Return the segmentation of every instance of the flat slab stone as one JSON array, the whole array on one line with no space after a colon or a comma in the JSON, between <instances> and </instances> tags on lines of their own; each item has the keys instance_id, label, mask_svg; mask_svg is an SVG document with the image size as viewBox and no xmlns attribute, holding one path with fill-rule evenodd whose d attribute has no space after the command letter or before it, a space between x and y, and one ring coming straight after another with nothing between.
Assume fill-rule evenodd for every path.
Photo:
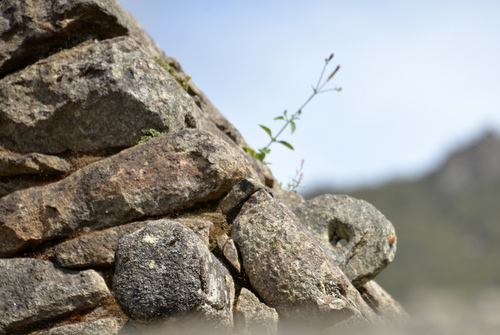
<instances>
[{"instance_id":1,"label":"flat slab stone","mask_svg":"<svg viewBox=\"0 0 500 335\"><path fill-rule=\"evenodd\" d=\"M141 221L132 223L102 230L84 235L59 244L54 251L56 261L59 266L67 268L81 268L110 266L115 264L115 255L118 244L120 238L146 226L151 221ZM212 223L206 220L186 218L173 220L185 225L194 231L203 241L208 247L209 239L209 230Z\"/></svg>"},{"instance_id":2,"label":"flat slab stone","mask_svg":"<svg viewBox=\"0 0 500 335\"><path fill-rule=\"evenodd\" d=\"M109 266L113 265L115 261L115 254L119 239L124 236L144 227L148 221L141 221L115 227L87 234L62 243L57 246L54 251L55 259L58 265L65 268L71 268Z\"/></svg>"},{"instance_id":3,"label":"flat slab stone","mask_svg":"<svg viewBox=\"0 0 500 335\"><path fill-rule=\"evenodd\" d=\"M111 296L103 278L96 272L92 270L81 271L59 270L51 262L35 259L0 259L0 334L20 329L25 326L35 324L41 321L53 319L68 314L96 307L105 299Z\"/></svg>"},{"instance_id":4,"label":"flat slab stone","mask_svg":"<svg viewBox=\"0 0 500 335\"><path fill-rule=\"evenodd\" d=\"M394 259L397 247L397 240L394 227L388 219L373 206L365 201L357 199L344 195L332 195L326 194L307 201L294 208L294 212L297 217L313 234L320 243L327 254L331 256L356 287L360 287L381 272Z\"/></svg>"},{"instance_id":5,"label":"flat slab stone","mask_svg":"<svg viewBox=\"0 0 500 335\"><path fill-rule=\"evenodd\" d=\"M0 257L10 256L23 249L54 238L110 227L137 220L147 216L158 216L194 206L198 203L218 199L242 178L255 176L243 152L238 148L208 133L194 129L189 129L151 139L145 143L122 151L115 155L84 167L61 181L43 186L21 190L7 195L0 199L0 247Z\"/></svg>"},{"instance_id":6,"label":"flat slab stone","mask_svg":"<svg viewBox=\"0 0 500 335\"><path fill-rule=\"evenodd\" d=\"M0 176L12 176L28 174L62 174L68 172L71 167L65 160L56 156L52 156L36 153L16 156L12 155L0 155Z\"/></svg>"}]
</instances>

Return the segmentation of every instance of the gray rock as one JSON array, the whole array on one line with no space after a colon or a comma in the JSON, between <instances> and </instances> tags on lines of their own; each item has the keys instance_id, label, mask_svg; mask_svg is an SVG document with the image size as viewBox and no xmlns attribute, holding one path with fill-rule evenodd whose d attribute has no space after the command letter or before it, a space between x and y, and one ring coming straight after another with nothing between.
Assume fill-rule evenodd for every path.
<instances>
[{"instance_id":1,"label":"gray rock","mask_svg":"<svg viewBox=\"0 0 500 335\"><path fill-rule=\"evenodd\" d=\"M255 176L242 152L238 148L229 146L226 142L202 131L191 129L155 138L143 144L122 151L116 155L89 165L79 170L61 181L40 187L25 189L0 198L0 236L5 237L0 240L0 257L10 256L21 250L47 240L83 232L110 227L133 221L146 216L156 216L191 207L198 203L218 199L242 178Z\"/></svg>"},{"instance_id":2,"label":"gray rock","mask_svg":"<svg viewBox=\"0 0 500 335\"><path fill-rule=\"evenodd\" d=\"M0 4L0 75L9 72L23 68L61 49L68 49L84 41L97 39L98 40L107 39L119 36L130 35L145 50L152 56L165 56L160 49L129 14L122 10L117 1L111 0L74 0L70 1L58 0L36 2L13 0L3 0Z\"/></svg>"},{"instance_id":3,"label":"gray rock","mask_svg":"<svg viewBox=\"0 0 500 335\"><path fill-rule=\"evenodd\" d=\"M239 259L239 255L233 240L224 234L217 237L217 244L222 253L224 257L239 274L241 271L241 265Z\"/></svg>"},{"instance_id":4,"label":"gray rock","mask_svg":"<svg viewBox=\"0 0 500 335\"><path fill-rule=\"evenodd\" d=\"M55 259L58 265L62 267L69 268L107 266L113 265L115 261L115 254L119 239L124 236L144 227L148 221L141 221L106 229L77 237L62 243L57 246L54 251Z\"/></svg>"},{"instance_id":5,"label":"gray rock","mask_svg":"<svg viewBox=\"0 0 500 335\"><path fill-rule=\"evenodd\" d=\"M25 326L36 324L42 321L51 319L72 313L96 307L102 300L111 297L104 280L97 272L90 270L80 272L56 269L53 264L47 261L35 259L0 259L0 333L18 330Z\"/></svg>"},{"instance_id":6,"label":"gray rock","mask_svg":"<svg viewBox=\"0 0 500 335\"><path fill-rule=\"evenodd\" d=\"M303 197L296 193L292 191L282 190L284 189L278 188L273 188L273 190L274 196L287 205L291 208L293 208L299 205L305 201Z\"/></svg>"},{"instance_id":7,"label":"gray rock","mask_svg":"<svg viewBox=\"0 0 500 335\"><path fill-rule=\"evenodd\" d=\"M121 328L120 323L116 319L112 318L106 318L104 319L96 320L61 326L53 328L50 330L42 333L41 335L117 335Z\"/></svg>"},{"instance_id":8,"label":"gray rock","mask_svg":"<svg viewBox=\"0 0 500 335\"><path fill-rule=\"evenodd\" d=\"M402 325L407 324L410 320L409 315L399 303L377 283L373 279L358 289L362 297L367 303L387 324L394 325Z\"/></svg>"},{"instance_id":9,"label":"gray rock","mask_svg":"<svg viewBox=\"0 0 500 335\"><path fill-rule=\"evenodd\" d=\"M201 128L205 129L219 136L232 144L236 144L241 148L250 146L245 141L240 133L220 112L208 99L198 87L191 81L189 81L189 88L187 92L193 99L202 112L203 117L200 122ZM247 154L250 163L257 174L261 183L269 187L279 187L269 168L261 162ZM167 57L163 59L170 65L173 70L173 75L185 79L186 75L181 68L180 64L176 60L171 57Z\"/></svg>"},{"instance_id":10,"label":"gray rock","mask_svg":"<svg viewBox=\"0 0 500 335\"><path fill-rule=\"evenodd\" d=\"M373 206L365 201L356 199L343 195L322 195L308 201L294 208L294 213L304 226L308 227L326 251L338 264L343 271L357 288L372 279L386 267L394 258L396 251L397 241L393 225Z\"/></svg>"},{"instance_id":11,"label":"gray rock","mask_svg":"<svg viewBox=\"0 0 500 335\"><path fill-rule=\"evenodd\" d=\"M197 329L201 324L226 329L232 326L232 307L234 296L234 284L228 272L210 252L204 243L188 227L171 220L164 219L150 222L146 227L122 238L118 247L115 273L113 281L113 290L117 301L125 312L139 329L174 333L182 328Z\"/></svg>"},{"instance_id":12,"label":"gray rock","mask_svg":"<svg viewBox=\"0 0 500 335\"><path fill-rule=\"evenodd\" d=\"M88 234L69 240L58 245L54 251L55 259L58 265L65 268L92 267L109 266L114 264L115 260L115 254L119 239L124 236L144 227L150 221L141 221L106 229ZM210 221L201 219L174 219L175 221L185 225L194 231L203 241L208 247L209 229L212 224Z\"/></svg>"},{"instance_id":13,"label":"gray rock","mask_svg":"<svg viewBox=\"0 0 500 335\"><path fill-rule=\"evenodd\" d=\"M207 247L209 246L209 241L210 229L213 224L211 221L203 219L193 218L177 218L173 220L186 226L196 233L199 238L204 242Z\"/></svg>"},{"instance_id":14,"label":"gray rock","mask_svg":"<svg viewBox=\"0 0 500 335\"><path fill-rule=\"evenodd\" d=\"M128 36L140 46L141 53L150 61L154 55L171 66L170 74L180 80L188 78L176 60L166 55L134 19L113 0L55 0L34 5L23 1L5 0L0 3L0 78L15 70L31 71L30 75L15 79L6 79L7 87L12 83L17 84L4 92L7 96L26 95L2 105L0 98L0 124L9 124L9 128L19 128L28 138L24 140L10 129L1 129L1 133L16 137L9 139L7 135L0 143L7 143L9 148L18 148L20 152L60 152L64 146L87 149L105 143L104 138L110 131L114 132L114 139L107 138L114 146L131 145L140 135L140 130L148 128L171 131L173 125L165 126L165 115L155 116L165 105L183 107L175 101L169 104L164 93L164 80L153 73L145 79L142 67L151 65L147 62L135 62L115 48L109 57L92 55L83 57L75 62L68 59L68 50L82 43L87 45L92 41L105 40L100 45L115 37ZM185 113L185 118L181 120L186 127L197 127L208 131L240 147L248 146L238 131L211 103L194 83L190 82L188 92L192 97L185 107L196 103L193 113ZM248 157L260 180L268 186L275 184L275 180L267 167L255 159ZM26 110L30 116L40 120L37 127L18 125L9 121L12 117L22 118L22 113L12 110L13 104L17 108ZM111 109L131 113L125 117L116 113L114 120L119 122L106 125L99 121L100 111ZM36 143L41 138L46 141L48 136L57 138L43 146L40 142L38 148L43 147L50 150L29 149L27 143L16 143L16 141ZM86 141L67 141L70 136L80 136L86 132ZM110 85L99 85L98 79L107 76ZM32 110L19 101L24 101L37 108ZM3 107L12 111L2 116ZM82 63L80 59L93 60L88 64ZM111 70L109 60L117 63ZM30 87L35 87L36 92L30 93ZM103 100L105 93L112 93ZM30 70L25 68L36 63ZM94 129L88 129L92 122ZM25 87L19 87L24 81ZM59 91L64 93L58 96Z\"/></svg>"},{"instance_id":15,"label":"gray rock","mask_svg":"<svg viewBox=\"0 0 500 335\"><path fill-rule=\"evenodd\" d=\"M258 190L262 189L264 186L255 180L246 178L237 183L220 203L219 206L223 214L227 214L234 209L241 205L254 193Z\"/></svg>"},{"instance_id":16,"label":"gray rock","mask_svg":"<svg viewBox=\"0 0 500 335\"><path fill-rule=\"evenodd\" d=\"M13 176L27 174L62 174L68 172L71 167L66 161L58 157L35 153L19 156L11 155L0 155L0 176Z\"/></svg>"},{"instance_id":17,"label":"gray rock","mask_svg":"<svg viewBox=\"0 0 500 335\"><path fill-rule=\"evenodd\" d=\"M142 335L142 334L133 324L130 320L120 329L118 335Z\"/></svg>"},{"instance_id":18,"label":"gray rock","mask_svg":"<svg viewBox=\"0 0 500 335\"><path fill-rule=\"evenodd\" d=\"M187 93L181 88L173 78L142 50L138 44L129 37L118 37L110 40L84 43L72 49L62 51L21 71L8 75L0 81L0 144L10 151L21 152L58 153L68 150L89 152L112 147L132 147L142 135L142 130L151 128L164 132L171 132L192 126L201 113ZM193 118L189 125L186 124L188 118Z\"/></svg>"},{"instance_id":19,"label":"gray rock","mask_svg":"<svg viewBox=\"0 0 500 335\"><path fill-rule=\"evenodd\" d=\"M253 194L243 206L233 225L231 234L242 256L243 266L252 286L267 305L275 308L288 323L298 322L314 328L326 328L355 314L369 320L374 318L374 314L342 272L325 253L309 233L296 220L292 212L284 205L276 200L263 189Z\"/></svg>"},{"instance_id":20,"label":"gray rock","mask_svg":"<svg viewBox=\"0 0 500 335\"><path fill-rule=\"evenodd\" d=\"M245 288L242 288L236 304L235 306L234 315L235 330L238 335L273 335L277 334L278 318L278 314L275 309L267 306L263 303L250 291Z\"/></svg>"}]
</instances>

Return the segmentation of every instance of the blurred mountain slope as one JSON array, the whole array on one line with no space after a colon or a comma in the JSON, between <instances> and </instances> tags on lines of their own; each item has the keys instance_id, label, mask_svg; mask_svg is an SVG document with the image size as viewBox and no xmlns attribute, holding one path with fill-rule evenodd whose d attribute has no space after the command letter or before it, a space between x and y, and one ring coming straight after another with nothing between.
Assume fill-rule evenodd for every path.
<instances>
[{"instance_id":1,"label":"blurred mountain slope","mask_svg":"<svg viewBox=\"0 0 500 335\"><path fill-rule=\"evenodd\" d=\"M436 169L427 175L416 180L395 181L373 188L361 188L354 191L344 192L332 189L319 189L305 197L310 198L323 193L346 193L354 197L366 200L374 205L394 224L398 237L398 249L395 261L377 277L377 281L398 299L404 301L413 290L444 287L457 289L464 293L472 293L486 287L500 286L500 137L492 132L487 132L474 142L455 151Z\"/></svg>"}]
</instances>

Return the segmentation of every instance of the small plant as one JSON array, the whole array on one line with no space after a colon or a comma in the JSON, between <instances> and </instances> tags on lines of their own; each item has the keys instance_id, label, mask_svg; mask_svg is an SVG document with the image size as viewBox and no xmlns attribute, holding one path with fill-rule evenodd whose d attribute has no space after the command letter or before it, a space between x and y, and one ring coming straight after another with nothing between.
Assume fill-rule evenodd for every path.
<instances>
[{"instance_id":1,"label":"small plant","mask_svg":"<svg viewBox=\"0 0 500 335\"><path fill-rule=\"evenodd\" d=\"M291 179L288 183L286 189L289 191L295 192L296 193L297 188L302 187L304 186L301 183L303 178L303 174L302 169L303 171L304 160L302 160L301 163L300 168L296 170L296 173L294 177L290 178Z\"/></svg>"},{"instance_id":2,"label":"small plant","mask_svg":"<svg viewBox=\"0 0 500 335\"><path fill-rule=\"evenodd\" d=\"M279 143L292 150L294 150L293 146L289 143L282 140L278 140L279 137L288 126L290 126L292 135L296 129L296 125L295 121L298 120L304 107L318 94L330 91L341 91L341 88L324 89L325 85L330 81L340 68L339 64L332 73L322 82L325 71L329 63L332 59L334 55L332 54L327 58L325 60L325 64L323 68L318 81L315 87L313 85L313 93L301 106L295 113L291 115L285 110L282 115L274 118L274 120L281 120L285 122L281 129L274 135L270 128L263 125L258 125L263 129L270 139L269 143L264 147L259 149L256 151L248 147L244 147L245 152L246 151L252 156L267 165L271 163L265 161L266 156L271 152L270 147L273 143ZM287 190L295 192L298 187L303 187L301 184L303 177L302 168L303 170L304 160L302 160L301 166L296 172L296 174L287 185Z\"/></svg>"},{"instance_id":3,"label":"small plant","mask_svg":"<svg viewBox=\"0 0 500 335\"><path fill-rule=\"evenodd\" d=\"M165 134L165 132L161 132L157 130L153 129L143 129L142 132L144 134L137 142L137 144L144 143L155 137L157 137Z\"/></svg>"},{"instance_id":4,"label":"small plant","mask_svg":"<svg viewBox=\"0 0 500 335\"><path fill-rule=\"evenodd\" d=\"M322 82L325 70L332 59L334 55L332 54L327 58L325 60L325 64L323 68L317 84L313 89L313 93L302 105L295 113L291 115L285 110L282 115L274 118L274 120L281 120L285 122L282 128L274 135L270 128L263 125L258 125L263 129L270 139L269 143L264 147L256 151L248 147L244 147L244 150L254 157L267 165L271 163L265 161L266 156L271 152L270 146L275 143L279 143L292 150L294 150L293 146L289 143L282 140L278 140L279 137L288 126L290 126L292 135L296 129L296 125L295 121L299 119L303 109L316 95L330 91L341 91L341 88L323 89L325 86L337 72L341 68L338 65L333 72Z\"/></svg>"},{"instance_id":5,"label":"small plant","mask_svg":"<svg viewBox=\"0 0 500 335\"><path fill-rule=\"evenodd\" d=\"M152 59L171 75L185 90L186 91L188 91L191 78L191 76L187 75L185 77L180 75L179 74L174 67L159 57L153 55Z\"/></svg>"}]
</instances>

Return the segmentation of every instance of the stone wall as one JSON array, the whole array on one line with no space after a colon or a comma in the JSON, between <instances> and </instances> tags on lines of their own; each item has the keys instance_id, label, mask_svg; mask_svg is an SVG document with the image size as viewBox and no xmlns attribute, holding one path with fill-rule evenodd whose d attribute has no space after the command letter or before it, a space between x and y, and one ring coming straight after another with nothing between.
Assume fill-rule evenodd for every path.
<instances>
[{"instance_id":1,"label":"stone wall","mask_svg":"<svg viewBox=\"0 0 500 335\"><path fill-rule=\"evenodd\" d=\"M267 168L244 152L245 140L184 73L176 60L166 56L137 23L113 0L36 1L26 0L5 0L0 5L0 334L191 334L213 332L241 334L267 334L338 330L358 325L405 322L408 317L402 308L372 279L394 259L397 241L393 225L369 203L344 196L325 195L306 202L296 194L281 190ZM139 143L144 130L155 129L163 135Z\"/></svg>"}]
</instances>

